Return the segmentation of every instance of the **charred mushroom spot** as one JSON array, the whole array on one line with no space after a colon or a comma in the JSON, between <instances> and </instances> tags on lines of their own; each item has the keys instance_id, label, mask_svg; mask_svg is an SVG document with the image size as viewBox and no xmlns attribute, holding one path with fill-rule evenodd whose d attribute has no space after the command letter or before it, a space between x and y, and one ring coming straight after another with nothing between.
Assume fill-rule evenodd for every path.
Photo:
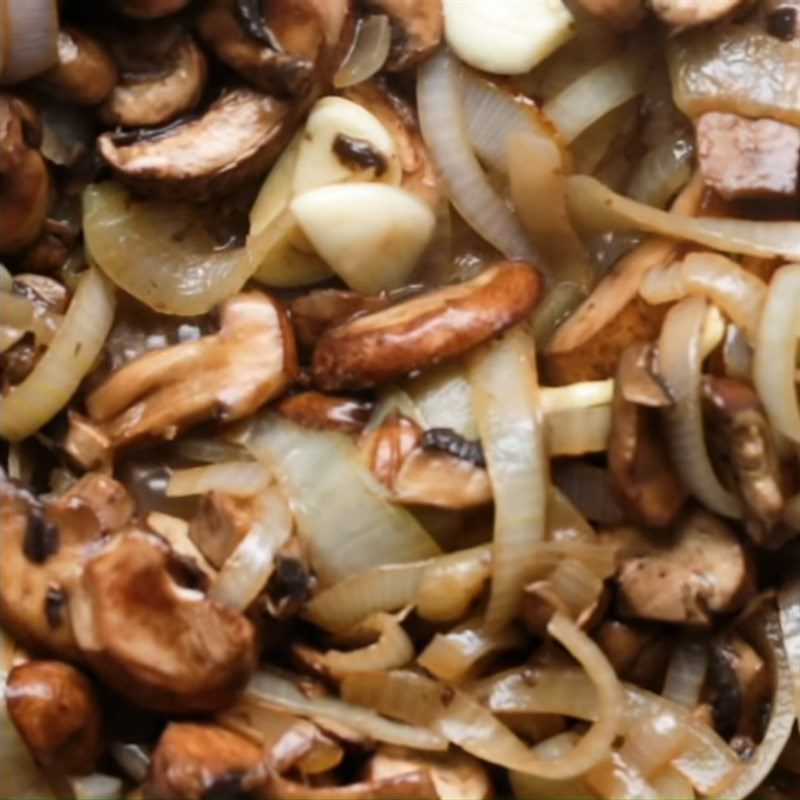
<instances>
[{"instance_id":1,"label":"charred mushroom spot","mask_svg":"<svg viewBox=\"0 0 800 800\"><path fill-rule=\"evenodd\" d=\"M385 156L375 148L369 141L340 133L335 137L332 147L333 151L344 166L355 168L374 169L375 176L379 177L387 171L388 165Z\"/></svg>"},{"instance_id":2,"label":"charred mushroom spot","mask_svg":"<svg viewBox=\"0 0 800 800\"><path fill-rule=\"evenodd\" d=\"M481 442L467 439L451 429L445 428L434 428L425 431L420 442L422 449L428 451L434 451L446 453L455 457L469 462L478 467L486 467L486 462Z\"/></svg>"},{"instance_id":3,"label":"charred mushroom spot","mask_svg":"<svg viewBox=\"0 0 800 800\"><path fill-rule=\"evenodd\" d=\"M59 532L57 527L43 517L40 509L32 509L28 517L28 522L23 547L23 553L29 561L38 564L42 564L51 556L58 552L59 546Z\"/></svg>"},{"instance_id":4,"label":"charred mushroom spot","mask_svg":"<svg viewBox=\"0 0 800 800\"><path fill-rule=\"evenodd\" d=\"M272 600L277 604L283 602L300 605L310 598L313 580L307 568L299 559L280 556L275 569L270 577L267 586L267 592Z\"/></svg>"},{"instance_id":5,"label":"charred mushroom spot","mask_svg":"<svg viewBox=\"0 0 800 800\"><path fill-rule=\"evenodd\" d=\"M797 9L791 6L787 6L776 10L767 16L767 30L769 34L784 41L790 41L795 37L797 30Z\"/></svg>"},{"instance_id":6,"label":"charred mushroom spot","mask_svg":"<svg viewBox=\"0 0 800 800\"><path fill-rule=\"evenodd\" d=\"M64 622L64 606L66 599L65 592L61 586L54 585L49 587L46 594L44 611L49 626L53 629L59 628Z\"/></svg>"},{"instance_id":7,"label":"charred mushroom spot","mask_svg":"<svg viewBox=\"0 0 800 800\"><path fill-rule=\"evenodd\" d=\"M712 705L715 728L725 739L731 739L735 734L739 719L741 707L741 697L738 680L733 665L734 655L727 643L718 642L717 646L712 647L709 663L709 674L710 680L715 689Z\"/></svg>"},{"instance_id":8,"label":"charred mushroom spot","mask_svg":"<svg viewBox=\"0 0 800 800\"><path fill-rule=\"evenodd\" d=\"M261 9L261 0L237 0L237 10L239 19L243 27L250 36L261 44L269 47L277 53L282 54L284 50L280 42L267 24Z\"/></svg>"}]
</instances>

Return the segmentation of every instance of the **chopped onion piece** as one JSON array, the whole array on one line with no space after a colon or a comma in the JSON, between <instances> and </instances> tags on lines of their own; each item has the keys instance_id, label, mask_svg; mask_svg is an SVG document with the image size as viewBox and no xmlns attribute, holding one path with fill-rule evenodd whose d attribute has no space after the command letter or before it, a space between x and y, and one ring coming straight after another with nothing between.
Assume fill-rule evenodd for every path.
<instances>
[{"instance_id":1,"label":"chopped onion piece","mask_svg":"<svg viewBox=\"0 0 800 800\"><path fill-rule=\"evenodd\" d=\"M256 422L248 443L249 448L274 474L289 500L299 532L309 545L313 569L323 584L331 584L370 567L407 562L437 555L440 549L408 511L390 502L385 489L364 466L352 441L341 433L308 430L275 415L266 415Z\"/></svg>"},{"instance_id":2,"label":"chopped onion piece","mask_svg":"<svg viewBox=\"0 0 800 800\"><path fill-rule=\"evenodd\" d=\"M800 577L796 576L790 578L778 593L778 603L783 642L792 679L796 716L800 721Z\"/></svg>"},{"instance_id":3,"label":"chopped onion piece","mask_svg":"<svg viewBox=\"0 0 800 800\"><path fill-rule=\"evenodd\" d=\"M244 695L251 694L264 703L282 711L305 716L319 717L340 723L382 742L423 750L443 751L448 748L445 736L424 727L408 725L385 718L370 710L333 697L306 697L292 681L271 671L263 670L252 676ZM359 674L355 679L361 679Z\"/></svg>"},{"instance_id":4,"label":"chopped onion piece","mask_svg":"<svg viewBox=\"0 0 800 800\"><path fill-rule=\"evenodd\" d=\"M440 172L445 192L461 216L479 235L509 258L522 258L540 266L541 262L520 224L490 183L477 160L469 141L459 85L459 65L446 50L441 50L418 68L417 95L420 124L424 139Z\"/></svg>"},{"instance_id":5,"label":"chopped onion piece","mask_svg":"<svg viewBox=\"0 0 800 800\"><path fill-rule=\"evenodd\" d=\"M56 65L58 58L57 40L59 29L58 4L53 0L4 0L0 20L0 84L13 84L29 79Z\"/></svg>"},{"instance_id":6,"label":"chopped onion piece","mask_svg":"<svg viewBox=\"0 0 800 800\"><path fill-rule=\"evenodd\" d=\"M100 352L113 322L115 299L113 289L96 270L92 269L83 276L63 320L46 351L29 375L19 384L10 389L3 399L3 412L0 421L0 435L7 440L17 441L35 432L67 404Z\"/></svg>"},{"instance_id":7,"label":"chopped onion piece","mask_svg":"<svg viewBox=\"0 0 800 800\"><path fill-rule=\"evenodd\" d=\"M242 496L248 496L256 494L266 487L271 481L269 473L261 464L251 461L230 461L173 471L166 490L166 497L177 497L203 494L210 491L219 491Z\"/></svg>"},{"instance_id":8,"label":"chopped onion piece","mask_svg":"<svg viewBox=\"0 0 800 800\"><path fill-rule=\"evenodd\" d=\"M610 404L613 395L614 385L614 379L587 381L555 387L540 387L540 402L542 410L545 414L569 410L579 410L589 407Z\"/></svg>"},{"instance_id":9,"label":"chopped onion piece","mask_svg":"<svg viewBox=\"0 0 800 800\"><path fill-rule=\"evenodd\" d=\"M556 781L544 779L530 774L511 770L508 775L514 792L514 796L520 800L531 800L536 797L545 800L596 800L597 795L588 788L580 776L574 778ZM573 747L579 736L576 732L569 730L538 743L533 748L534 752L544 758L552 760L563 757Z\"/></svg>"},{"instance_id":10,"label":"chopped onion piece","mask_svg":"<svg viewBox=\"0 0 800 800\"><path fill-rule=\"evenodd\" d=\"M543 442L543 429L533 340L520 328L514 328L502 339L483 346L473 357L469 368L476 414L494 497L495 508L492 583L487 614L487 629L495 631L505 626L516 612L527 573L532 565L532 545L544 539L547 474L548 465Z\"/></svg>"},{"instance_id":11,"label":"chopped onion piece","mask_svg":"<svg viewBox=\"0 0 800 800\"><path fill-rule=\"evenodd\" d=\"M63 319L61 315L48 310L22 296L11 293L4 293L0 299L0 315L3 325L15 329L32 332L39 344L47 344L51 341L54 334Z\"/></svg>"},{"instance_id":12,"label":"chopped onion piece","mask_svg":"<svg viewBox=\"0 0 800 800\"><path fill-rule=\"evenodd\" d=\"M753 351L745 339L741 329L736 325L728 324L723 345L722 356L725 367L725 372L727 376L750 382L752 373Z\"/></svg>"},{"instance_id":13,"label":"chopped onion piece","mask_svg":"<svg viewBox=\"0 0 800 800\"><path fill-rule=\"evenodd\" d=\"M656 715L640 720L626 731L625 740L619 752L621 758L647 779L669 764L676 755L683 750L687 742L688 732L681 724L677 717L668 711L662 711Z\"/></svg>"},{"instance_id":14,"label":"chopped onion piece","mask_svg":"<svg viewBox=\"0 0 800 800\"><path fill-rule=\"evenodd\" d=\"M544 114L553 122L565 140L570 143L585 130L608 113L643 91L650 58L644 47L611 57L569 85L543 107Z\"/></svg>"},{"instance_id":15,"label":"chopped onion piece","mask_svg":"<svg viewBox=\"0 0 800 800\"><path fill-rule=\"evenodd\" d=\"M109 748L110 753L116 762L137 785L143 783L149 772L152 759L151 754L145 746L134 743L127 743L119 741L113 741Z\"/></svg>"},{"instance_id":16,"label":"chopped onion piece","mask_svg":"<svg viewBox=\"0 0 800 800\"><path fill-rule=\"evenodd\" d=\"M800 443L800 404L798 400L796 370L800 332L800 264L785 265L775 272L770 283L757 331L753 367L753 380L772 426L779 432L795 443Z\"/></svg>"},{"instance_id":17,"label":"chopped onion piece","mask_svg":"<svg viewBox=\"0 0 800 800\"><path fill-rule=\"evenodd\" d=\"M715 304L742 330L749 341L754 341L761 312L767 293L767 288L763 281L730 259L718 254L699 252L688 254L683 260L651 270L645 277L640 288L640 294L648 303L657 304L679 300L689 294L700 294Z\"/></svg>"},{"instance_id":18,"label":"chopped onion piece","mask_svg":"<svg viewBox=\"0 0 800 800\"><path fill-rule=\"evenodd\" d=\"M597 232L612 230L643 230L680 240L684 239L704 245L714 250L768 257L780 256L789 259L800 259L800 222L756 221L702 217L686 217L644 205L614 192L593 177L582 175L567 177L566 182L567 205L571 214L580 225Z\"/></svg>"},{"instance_id":19,"label":"chopped onion piece","mask_svg":"<svg viewBox=\"0 0 800 800\"><path fill-rule=\"evenodd\" d=\"M386 15L369 15L359 20L352 47L337 71L333 79L333 86L338 89L346 88L362 82L370 78L382 68L389 54L391 43L391 33L389 20Z\"/></svg>"},{"instance_id":20,"label":"chopped onion piece","mask_svg":"<svg viewBox=\"0 0 800 800\"><path fill-rule=\"evenodd\" d=\"M585 777L586 782L600 797L618 800L659 800L659 796L656 791L646 780L636 768L626 760L620 752L612 751L610 757L587 773Z\"/></svg>"},{"instance_id":21,"label":"chopped onion piece","mask_svg":"<svg viewBox=\"0 0 800 800\"><path fill-rule=\"evenodd\" d=\"M548 414L545 418L545 439L547 451L550 456L567 455L581 455L587 453L605 451L608 446L611 424L611 405L598 405L584 408L569 409Z\"/></svg>"},{"instance_id":22,"label":"chopped onion piece","mask_svg":"<svg viewBox=\"0 0 800 800\"><path fill-rule=\"evenodd\" d=\"M472 391L465 368L460 363L454 362L428 369L420 376L406 383L405 388L406 393L416 408L424 428L449 428L467 439L477 439L479 435L473 407Z\"/></svg>"},{"instance_id":23,"label":"chopped onion piece","mask_svg":"<svg viewBox=\"0 0 800 800\"><path fill-rule=\"evenodd\" d=\"M701 336L707 308L705 300L694 295L672 307L665 318L658 344L659 360L659 372L674 401L673 405L665 409L670 449L676 467L686 487L707 507L724 516L737 518L741 513L740 504L736 497L723 487L715 473L705 444L701 404L700 386L702 359Z\"/></svg>"},{"instance_id":24,"label":"chopped onion piece","mask_svg":"<svg viewBox=\"0 0 800 800\"><path fill-rule=\"evenodd\" d=\"M632 199L653 207L664 208L670 199L684 186L690 181L693 172L694 148L691 136L684 130L677 130L669 137L660 141L645 154L628 182L627 193Z\"/></svg>"},{"instance_id":25,"label":"chopped onion piece","mask_svg":"<svg viewBox=\"0 0 800 800\"><path fill-rule=\"evenodd\" d=\"M669 700L691 711L699 704L702 690L705 682L709 660L708 643L700 639L684 636L673 649L663 686L662 695Z\"/></svg>"},{"instance_id":26,"label":"chopped onion piece","mask_svg":"<svg viewBox=\"0 0 800 800\"><path fill-rule=\"evenodd\" d=\"M93 773L89 775L68 778L68 782L75 800L115 800L123 797L123 781L118 777L100 773Z\"/></svg>"},{"instance_id":27,"label":"chopped onion piece","mask_svg":"<svg viewBox=\"0 0 800 800\"><path fill-rule=\"evenodd\" d=\"M273 569L275 556L278 550L288 539L292 531L292 514L280 490L273 488L260 493L257 499L252 527L225 561L209 593L211 597L241 612L248 607L265 586Z\"/></svg>"}]
</instances>

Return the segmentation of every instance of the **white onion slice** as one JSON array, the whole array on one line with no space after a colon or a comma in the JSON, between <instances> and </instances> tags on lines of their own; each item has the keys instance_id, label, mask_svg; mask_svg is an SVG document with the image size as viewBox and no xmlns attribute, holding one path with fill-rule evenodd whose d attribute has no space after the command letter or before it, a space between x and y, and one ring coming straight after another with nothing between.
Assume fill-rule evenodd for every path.
<instances>
[{"instance_id":1,"label":"white onion slice","mask_svg":"<svg viewBox=\"0 0 800 800\"><path fill-rule=\"evenodd\" d=\"M525 580L535 558L533 546L545 537L545 508L548 464L543 442L543 422L540 404L533 339L518 327L508 332L503 339L486 345L476 352L470 364L470 376L477 419L493 492L495 505L492 583L486 619L487 628L491 631L505 627L517 610Z\"/></svg>"},{"instance_id":2,"label":"white onion slice","mask_svg":"<svg viewBox=\"0 0 800 800\"><path fill-rule=\"evenodd\" d=\"M407 396L413 403L425 429L441 427L449 428L468 439L477 439L479 435L473 407L472 390L464 366L457 361L425 370L422 375L406 383L405 388Z\"/></svg>"},{"instance_id":3,"label":"white onion slice","mask_svg":"<svg viewBox=\"0 0 800 800\"><path fill-rule=\"evenodd\" d=\"M83 276L63 320L46 351L29 375L19 384L11 389L3 399L3 411L0 421L0 435L8 440L17 441L35 432L66 405L100 353L113 321L115 302L113 289L96 270L92 269Z\"/></svg>"},{"instance_id":4,"label":"white onion slice","mask_svg":"<svg viewBox=\"0 0 800 800\"><path fill-rule=\"evenodd\" d=\"M575 456L593 452L601 452L607 449L611 426L612 413L610 404L552 412L545 417L545 439L547 452L551 457L562 455Z\"/></svg>"},{"instance_id":5,"label":"white onion slice","mask_svg":"<svg viewBox=\"0 0 800 800\"><path fill-rule=\"evenodd\" d=\"M794 576L788 580L778 593L778 602L780 621L784 646L792 679L796 716L800 721L800 576Z\"/></svg>"},{"instance_id":6,"label":"white onion slice","mask_svg":"<svg viewBox=\"0 0 800 800\"><path fill-rule=\"evenodd\" d=\"M382 68L389 54L391 43L391 33L389 20L386 15L369 15L359 20L352 47L337 71L333 79L334 88L341 89L358 84L370 78Z\"/></svg>"},{"instance_id":7,"label":"white onion slice","mask_svg":"<svg viewBox=\"0 0 800 800\"><path fill-rule=\"evenodd\" d=\"M692 296L672 307L665 318L659 340L659 372L674 401L674 405L664 410L667 424L669 444L674 463L686 487L707 507L724 516L737 518L741 512L740 504L736 497L723 487L715 473L705 444L700 389L702 359L701 336L707 309L706 301L698 296Z\"/></svg>"},{"instance_id":8,"label":"white onion slice","mask_svg":"<svg viewBox=\"0 0 800 800\"><path fill-rule=\"evenodd\" d=\"M323 584L330 584L373 566L407 562L438 555L439 548L408 511L390 502L385 489L365 467L353 442L344 434L309 430L276 416L267 415L256 422L248 446L255 456L273 472L289 500L299 532L310 546L312 567Z\"/></svg>"},{"instance_id":9,"label":"white onion slice","mask_svg":"<svg viewBox=\"0 0 800 800\"><path fill-rule=\"evenodd\" d=\"M689 710L693 711L699 703L706 676L709 660L708 643L702 639L685 637L677 643L672 652L666 674L662 691L662 695L669 700Z\"/></svg>"},{"instance_id":10,"label":"white onion slice","mask_svg":"<svg viewBox=\"0 0 800 800\"><path fill-rule=\"evenodd\" d=\"M442 751L447 749L447 741L442 735L424 727L412 726L384 718L373 711L333 697L306 697L292 681L274 672L263 670L252 676L244 695L252 694L260 701L279 710L301 715L324 718L344 725L382 742L424 750Z\"/></svg>"},{"instance_id":11,"label":"white onion slice","mask_svg":"<svg viewBox=\"0 0 800 800\"><path fill-rule=\"evenodd\" d=\"M798 401L796 370L798 347L800 340L800 263L782 267L773 275L758 326L753 365L753 380L770 422L776 430L796 443L800 443L800 405Z\"/></svg>"},{"instance_id":12,"label":"white onion slice","mask_svg":"<svg viewBox=\"0 0 800 800\"><path fill-rule=\"evenodd\" d=\"M59 27L58 6L56 0L4 0L0 13L0 84L16 83L34 77L55 65L57 61L57 40Z\"/></svg>"},{"instance_id":13,"label":"white onion slice","mask_svg":"<svg viewBox=\"0 0 800 800\"><path fill-rule=\"evenodd\" d=\"M568 207L575 221L589 229L599 232L610 230L643 230L672 238L689 240L723 252L740 253L766 257L778 256L795 260L800 258L800 222L756 221L702 217L686 217L644 205L614 192L591 176L569 176L566 180L566 192Z\"/></svg>"},{"instance_id":14,"label":"white onion slice","mask_svg":"<svg viewBox=\"0 0 800 800\"><path fill-rule=\"evenodd\" d=\"M72 795L75 800L115 800L123 797L124 786L122 780L118 777L100 773L93 773L88 775L70 777L68 781Z\"/></svg>"},{"instance_id":15,"label":"white onion slice","mask_svg":"<svg viewBox=\"0 0 800 800\"><path fill-rule=\"evenodd\" d=\"M596 121L643 91L649 57L643 47L611 58L593 69L572 83L543 107L543 112L555 125L565 140L571 142Z\"/></svg>"},{"instance_id":16,"label":"white onion slice","mask_svg":"<svg viewBox=\"0 0 800 800\"><path fill-rule=\"evenodd\" d=\"M22 296L10 293L3 293L0 297L0 318L4 327L18 330L33 332L38 344L48 344L64 318L60 314L53 312Z\"/></svg>"},{"instance_id":17,"label":"white onion slice","mask_svg":"<svg viewBox=\"0 0 800 800\"><path fill-rule=\"evenodd\" d=\"M632 199L653 207L664 208L670 198L689 182L692 176L694 155L694 149L690 134L679 129L666 139L658 142L645 154L628 182L627 193Z\"/></svg>"},{"instance_id":18,"label":"white onion slice","mask_svg":"<svg viewBox=\"0 0 800 800\"><path fill-rule=\"evenodd\" d=\"M203 494L210 491L219 491L242 496L250 496L258 493L270 483L271 478L267 470L260 463L249 461L231 461L173 471L166 489L166 497L179 497Z\"/></svg>"},{"instance_id":19,"label":"white onion slice","mask_svg":"<svg viewBox=\"0 0 800 800\"><path fill-rule=\"evenodd\" d=\"M746 341L741 329L733 324L729 324L726 329L722 352L722 356L727 376L751 382L753 355L753 351Z\"/></svg>"},{"instance_id":20,"label":"white onion slice","mask_svg":"<svg viewBox=\"0 0 800 800\"><path fill-rule=\"evenodd\" d=\"M458 64L447 51L441 50L418 69L417 96L420 124L424 139L440 172L445 192L461 216L479 235L509 258L522 258L536 263L540 262L521 225L489 182L476 158L469 141L461 95Z\"/></svg>"}]
</instances>

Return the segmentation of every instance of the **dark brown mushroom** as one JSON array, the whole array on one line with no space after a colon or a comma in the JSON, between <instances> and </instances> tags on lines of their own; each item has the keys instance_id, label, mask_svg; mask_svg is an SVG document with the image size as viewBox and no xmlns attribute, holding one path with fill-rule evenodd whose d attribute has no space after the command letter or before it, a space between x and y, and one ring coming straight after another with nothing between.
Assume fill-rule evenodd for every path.
<instances>
[{"instance_id":1,"label":"dark brown mushroom","mask_svg":"<svg viewBox=\"0 0 800 800\"><path fill-rule=\"evenodd\" d=\"M59 499L59 504L68 505L77 502L85 505L92 510L103 532L116 530L127 524L135 514L134 500L123 485L108 475L97 472L89 472L69 488Z\"/></svg>"},{"instance_id":2,"label":"dark brown mushroom","mask_svg":"<svg viewBox=\"0 0 800 800\"><path fill-rule=\"evenodd\" d=\"M128 16L141 19L152 19L172 14L181 10L189 4L192 0L113 0L114 5L118 8L120 12Z\"/></svg>"},{"instance_id":3,"label":"dark brown mushroom","mask_svg":"<svg viewBox=\"0 0 800 800\"><path fill-rule=\"evenodd\" d=\"M87 470L111 471L113 451L110 439L98 426L94 425L86 418L71 409L68 413L69 426L62 444L63 451L80 467Z\"/></svg>"},{"instance_id":4,"label":"dark brown mushroom","mask_svg":"<svg viewBox=\"0 0 800 800\"><path fill-rule=\"evenodd\" d=\"M112 687L144 708L176 713L213 711L224 707L240 691L255 666L254 631L249 621L242 615L208 598L201 589L207 579L194 565L179 557L159 536L129 528L104 539L87 559L70 601L70 614L76 639L88 663Z\"/></svg>"},{"instance_id":5,"label":"dark brown mushroom","mask_svg":"<svg viewBox=\"0 0 800 800\"><path fill-rule=\"evenodd\" d=\"M278 302L264 294L255 292L234 295L224 302L220 312L220 329L218 333L146 353L115 372L86 399L89 415L116 447L147 436L171 437L177 430L207 419L230 422L250 414L289 385L296 375L297 365L293 334L285 312Z\"/></svg>"},{"instance_id":6,"label":"dark brown mushroom","mask_svg":"<svg viewBox=\"0 0 800 800\"><path fill-rule=\"evenodd\" d=\"M59 99L80 105L94 105L103 101L116 85L118 78L118 70L110 51L102 42L74 27L68 26L59 31L57 44L58 64L37 79L37 85L45 91Z\"/></svg>"},{"instance_id":7,"label":"dark brown mushroom","mask_svg":"<svg viewBox=\"0 0 800 800\"><path fill-rule=\"evenodd\" d=\"M391 71L404 71L415 66L434 52L441 42L443 31L443 17L441 0L367 0L366 5L373 12L387 15L391 25L391 46L386 68Z\"/></svg>"},{"instance_id":8,"label":"dark brown mushroom","mask_svg":"<svg viewBox=\"0 0 800 800\"><path fill-rule=\"evenodd\" d=\"M372 387L384 381L403 376L461 354L501 332L527 316L537 303L543 286L541 276L535 268L523 262L500 262L470 281L429 292L399 303L385 310L362 316L327 331L318 342L313 356L313 377L317 385L324 390L358 389Z\"/></svg>"},{"instance_id":9,"label":"dark brown mushroom","mask_svg":"<svg viewBox=\"0 0 800 800\"><path fill-rule=\"evenodd\" d=\"M687 496L672 465L663 435L661 421L656 407L672 404L671 398L654 373L652 366L653 349L650 345L634 344L622 352L617 370L612 405L611 427L608 450L608 464L612 487L617 499L634 522L649 527L666 527L674 522L685 502Z\"/></svg>"},{"instance_id":10,"label":"dark brown mushroom","mask_svg":"<svg viewBox=\"0 0 800 800\"><path fill-rule=\"evenodd\" d=\"M218 725L172 722L165 729L153 754L151 770L143 791L146 797L203 800L210 798L250 796L243 793L242 779L261 762L265 755L262 747L246 737Z\"/></svg>"},{"instance_id":11,"label":"dark brown mushroom","mask_svg":"<svg viewBox=\"0 0 800 800\"><path fill-rule=\"evenodd\" d=\"M0 253L15 253L31 243L39 236L45 221L50 201L51 181L47 166L38 148L41 142L41 127L38 115L27 102L7 94L0 94L0 178L2 185L0 196Z\"/></svg>"},{"instance_id":12,"label":"dark brown mushroom","mask_svg":"<svg viewBox=\"0 0 800 800\"><path fill-rule=\"evenodd\" d=\"M63 662L35 660L14 667L9 673L5 691L5 700L9 715L35 759L43 768L67 775L87 773L93 770L102 747L100 705L93 688L85 676L75 668Z\"/></svg>"},{"instance_id":13,"label":"dark brown mushroom","mask_svg":"<svg viewBox=\"0 0 800 800\"><path fill-rule=\"evenodd\" d=\"M241 497L213 489L202 496L196 513L189 524L189 536L210 564L219 569L252 527L255 510L255 503L253 497Z\"/></svg>"},{"instance_id":14,"label":"dark brown mushroom","mask_svg":"<svg viewBox=\"0 0 800 800\"><path fill-rule=\"evenodd\" d=\"M643 0L578 0L580 7L589 14L610 27L620 31L629 31L638 26L645 19L646 11Z\"/></svg>"},{"instance_id":15,"label":"dark brown mushroom","mask_svg":"<svg viewBox=\"0 0 800 800\"><path fill-rule=\"evenodd\" d=\"M644 650L654 637L655 632L652 628L612 619L604 620L594 633L593 637L620 677L627 677L629 673Z\"/></svg>"},{"instance_id":16,"label":"dark brown mushroom","mask_svg":"<svg viewBox=\"0 0 800 800\"><path fill-rule=\"evenodd\" d=\"M368 422L372 407L372 403L348 397L330 395L317 392L310 391L299 393L286 398L276 405L276 412L304 427L321 430L337 430L347 433L360 433Z\"/></svg>"},{"instance_id":17,"label":"dark brown mushroom","mask_svg":"<svg viewBox=\"0 0 800 800\"><path fill-rule=\"evenodd\" d=\"M294 131L297 116L288 104L250 89L240 88L224 92L201 117L156 132L140 135L105 133L98 138L98 148L103 157L125 182L147 194L168 199L186 199L198 201L230 191L251 179L262 175L278 155Z\"/></svg>"}]
</instances>

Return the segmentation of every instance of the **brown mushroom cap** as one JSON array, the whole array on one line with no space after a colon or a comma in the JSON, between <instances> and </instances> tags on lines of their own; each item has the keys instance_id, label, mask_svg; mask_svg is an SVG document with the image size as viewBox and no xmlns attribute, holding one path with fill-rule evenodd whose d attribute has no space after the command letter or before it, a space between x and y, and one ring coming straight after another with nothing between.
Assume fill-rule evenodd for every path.
<instances>
[{"instance_id":1,"label":"brown mushroom cap","mask_svg":"<svg viewBox=\"0 0 800 800\"><path fill-rule=\"evenodd\" d=\"M190 37L186 36L178 40L166 55L168 64L165 73L153 76L143 73L123 73L120 81L99 109L99 116L106 124L127 127L138 127L162 125L195 108L199 102L206 84L207 72L207 61L200 49Z\"/></svg>"},{"instance_id":2,"label":"brown mushroom cap","mask_svg":"<svg viewBox=\"0 0 800 800\"><path fill-rule=\"evenodd\" d=\"M245 683L255 665L254 630L246 617L208 598L202 591L186 587L187 565L157 536L130 528L106 539L85 564L81 578L69 605L76 638L91 666L115 689L143 707L156 710L177 712L217 710L228 704ZM189 582L197 577L192 571Z\"/></svg>"},{"instance_id":3,"label":"brown mushroom cap","mask_svg":"<svg viewBox=\"0 0 800 800\"><path fill-rule=\"evenodd\" d=\"M172 722L165 729L153 754L150 774L146 786L146 796L165 798L182 798L198 800L202 798L240 796L242 789L241 778L257 766L264 756L263 748L241 735L217 725Z\"/></svg>"},{"instance_id":4,"label":"brown mushroom cap","mask_svg":"<svg viewBox=\"0 0 800 800\"><path fill-rule=\"evenodd\" d=\"M288 104L250 89L240 88L223 93L200 118L131 141L128 134L105 133L98 138L99 152L123 180L144 192L162 198L200 200L226 192L263 173L277 156L293 132L296 118Z\"/></svg>"},{"instance_id":5,"label":"brown mushroom cap","mask_svg":"<svg viewBox=\"0 0 800 800\"><path fill-rule=\"evenodd\" d=\"M381 311L356 318L326 332L318 342L313 358L313 379L324 390L358 389L371 387L459 355L497 334L524 318L536 306L543 284L539 271L524 262L501 262L488 269L473 280L418 296Z\"/></svg>"},{"instance_id":6,"label":"brown mushroom cap","mask_svg":"<svg viewBox=\"0 0 800 800\"><path fill-rule=\"evenodd\" d=\"M72 26L66 26L59 33L57 42L58 64L37 80L37 85L59 99L80 105L94 105L103 101L116 85L118 78L117 66L108 48L95 38Z\"/></svg>"},{"instance_id":7,"label":"brown mushroom cap","mask_svg":"<svg viewBox=\"0 0 800 800\"><path fill-rule=\"evenodd\" d=\"M49 205L51 184L48 168L37 147L40 143L41 129L38 116L31 106L24 101L7 94L0 94L0 175L3 190L0 196L0 253L13 253L25 247L36 239L44 224Z\"/></svg>"},{"instance_id":8,"label":"brown mushroom cap","mask_svg":"<svg viewBox=\"0 0 800 800\"><path fill-rule=\"evenodd\" d=\"M9 674L5 691L5 699L10 716L36 761L46 769L65 774L79 774L92 771L101 749L101 713L99 703L91 684L83 674L68 664L57 661L30 661L13 668Z\"/></svg>"},{"instance_id":9,"label":"brown mushroom cap","mask_svg":"<svg viewBox=\"0 0 800 800\"><path fill-rule=\"evenodd\" d=\"M350 397L330 395L318 392L309 391L299 393L286 398L276 405L276 412L304 427L322 430L337 430L347 433L360 433L368 422L372 407L371 403Z\"/></svg>"},{"instance_id":10,"label":"brown mushroom cap","mask_svg":"<svg viewBox=\"0 0 800 800\"><path fill-rule=\"evenodd\" d=\"M392 32L391 47L386 66L389 71L403 71L415 66L434 52L441 42L443 31L443 16L441 0L367 0L366 4L373 12L386 14L389 18Z\"/></svg>"},{"instance_id":11,"label":"brown mushroom cap","mask_svg":"<svg viewBox=\"0 0 800 800\"><path fill-rule=\"evenodd\" d=\"M281 391L294 379L298 367L292 330L284 311L277 301L264 294L254 292L231 296L221 307L219 332L196 340L149 352L118 370L87 398L87 408L93 421L101 424L103 431L115 445L123 445L145 436L168 436L176 430L206 419L232 421L248 415Z\"/></svg>"}]
</instances>

